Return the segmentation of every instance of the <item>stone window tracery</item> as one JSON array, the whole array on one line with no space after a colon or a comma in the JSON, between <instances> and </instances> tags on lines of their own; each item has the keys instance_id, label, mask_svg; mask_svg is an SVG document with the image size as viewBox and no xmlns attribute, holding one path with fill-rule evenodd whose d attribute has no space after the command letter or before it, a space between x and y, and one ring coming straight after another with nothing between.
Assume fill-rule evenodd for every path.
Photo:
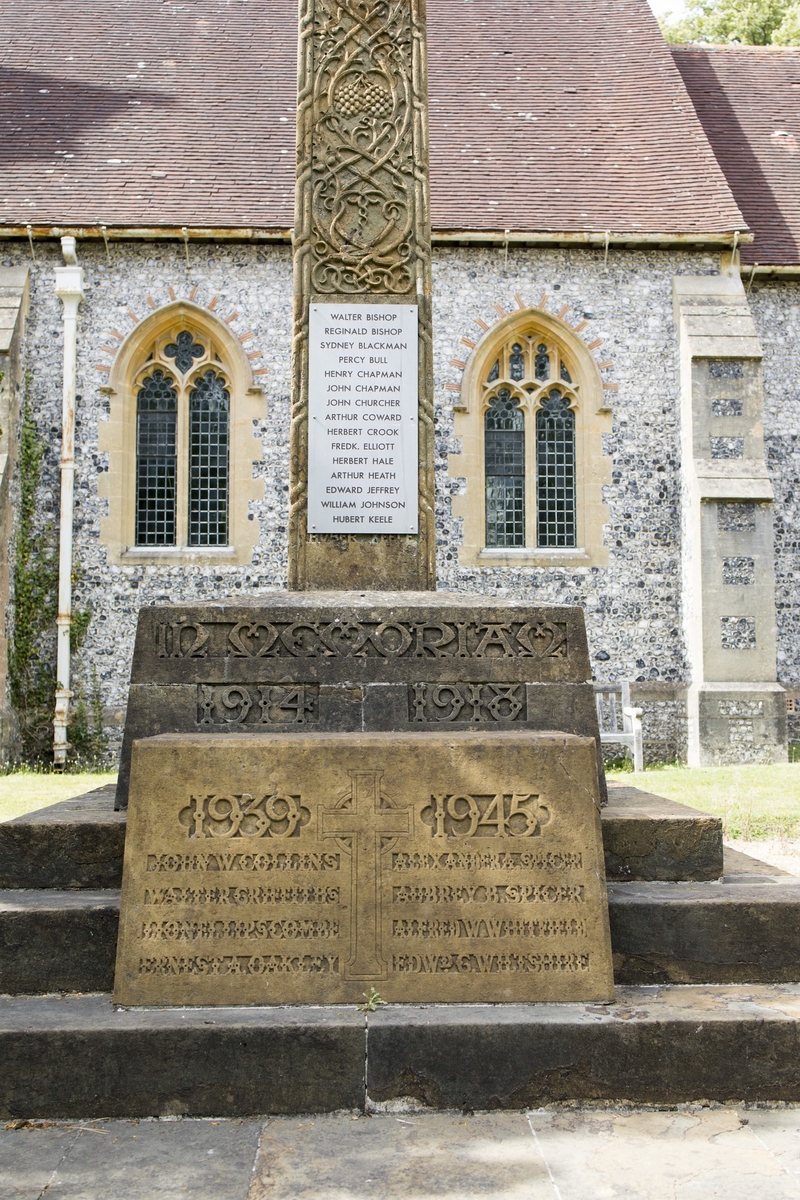
<instances>
[{"instance_id":1,"label":"stone window tracery","mask_svg":"<svg viewBox=\"0 0 800 1200\"><path fill-rule=\"evenodd\" d=\"M100 536L111 565L250 564L261 529L252 505L264 498L264 482L253 466L263 458L261 432L266 411L263 389L255 381L249 355L226 321L191 300L176 299L138 321L120 347L108 378L109 416L98 426L98 448L108 454L108 468L98 476L98 491L108 502L108 515L101 517Z\"/></svg>"},{"instance_id":2,"label":"stone window tracery","mask_svg":"<svg viewBox=\"0 0 800 1200\"><path fill-rule=\"evenodd\" d=\"M605 525L609 517L603 489L611 484L611 461L603 438L611 432L610 395L591 349L600 343L595 333L581 334L586 321L577 327L541 306L525 308L520 300L518 310L503 314L492 327L478 320L485 332L465 363L458 402L454 406L454 431L457 441L449 461L450 476L460 482L451 501L453 516L462 521L457 566L495 568L605 566L608 560Z\"/></svg>"},{"instance_id":3,"label":"stone window tracery","mask_svg":"<svg viewBox=\"0 0 800 1200\"><path fill-rule=\"evenodd\" d=\"M553 340L543 340L540 333L531 331L526 337L515 333L504 345L483 384L484 444L485 547L576 548L577 544L576 433L577 394L572 385L572 371L560 346ZM526 426L535 443L535 464L526 464ZM526 492L531 493L532 505L526 506ZM526 515L529 508L533 510L533 520Z\"/></svg>"},{"instance_id":4,"label":"stone window tracery","mask_svg":"<svg viewBox=\"0 0 800 1200\"><path fill-rule=\"evenodd\" d=\"M230 464L229 459L231 392L222 359L211 337L186 328L157 337L154 344L142 348L142 366L136 376L136 454L135 543L137 547L203 546L216 547L228 545Z\"/></svg>"}]
</instances>

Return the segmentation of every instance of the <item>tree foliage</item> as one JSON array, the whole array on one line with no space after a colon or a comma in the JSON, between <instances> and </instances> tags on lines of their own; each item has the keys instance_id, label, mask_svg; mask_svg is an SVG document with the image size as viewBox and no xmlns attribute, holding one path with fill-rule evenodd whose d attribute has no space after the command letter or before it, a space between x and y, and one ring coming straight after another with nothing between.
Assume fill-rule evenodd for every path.
<instances>
[{"instance_id":1,"label":"tree foliage","mask_svg":"<svg viewBox=\"0 0 800 1200\"><path fill-rule=\"evenodd\" d=\"M698 43L764 45L800 45L800 0L688 0L686 17L676 20L668 13L660 22L665 39L671 43Z\"/></svg>"}]
</instances>

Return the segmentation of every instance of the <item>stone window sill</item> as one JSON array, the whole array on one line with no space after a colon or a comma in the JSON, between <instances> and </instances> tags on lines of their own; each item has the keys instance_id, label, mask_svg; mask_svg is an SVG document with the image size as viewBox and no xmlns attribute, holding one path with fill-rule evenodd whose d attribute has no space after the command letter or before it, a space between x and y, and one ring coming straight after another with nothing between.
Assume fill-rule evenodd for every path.
<instances>
[{"instance_id":1,"label":"stone window sill","mask_svg":"<svg viewBox=\"0 0 800 1200\"><path fill-rule=\"evenodd\" d=\"M228 545L215 547L199 546L128 546L120 555L120 563L139 563L145 565L158 565L168 563L221 562L234 562L238 560L237 547Z\"/></svg>"},{"instance_id":2,"label":"stone window sill","mask_svg":"<svg viewBox=\"0 0 800 1200\"><path fill-rule=\"evenodd\" d=\"M585 548L572 548L508 547L489 547L479 550L478 561L487 565L524 565L547 566L572 565L591 562L591 557Z\"/></svg>"}]
</instances>

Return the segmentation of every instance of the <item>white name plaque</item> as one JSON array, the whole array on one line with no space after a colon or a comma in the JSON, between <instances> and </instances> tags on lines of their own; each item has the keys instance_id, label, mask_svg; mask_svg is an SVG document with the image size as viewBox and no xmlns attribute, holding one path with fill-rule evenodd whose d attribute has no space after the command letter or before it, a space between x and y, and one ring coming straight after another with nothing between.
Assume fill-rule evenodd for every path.
<instances>
[{"instance_id":1,"label":"white name plaque","mask_svg":"<svg viewBox=\"0 0 800 1200\"><path fill-rule=\"evenodd\" d=\"M310 304L309 343L308 528L309 533L405 534L418 532L418 310L416 305L367 303L342 305Z\"/></svg>"}]
</instances>

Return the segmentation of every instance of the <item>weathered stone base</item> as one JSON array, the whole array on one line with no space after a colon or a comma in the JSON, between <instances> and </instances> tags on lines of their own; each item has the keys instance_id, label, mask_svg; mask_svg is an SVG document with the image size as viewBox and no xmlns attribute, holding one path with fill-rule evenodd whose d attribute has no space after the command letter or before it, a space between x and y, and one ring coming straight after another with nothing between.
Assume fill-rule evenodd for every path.
<instances>
[{"instance_id":1,"label":"weathered stone base","mask_svg":"<svg viewBox=\"0 0 800 1200\"><path fill-rule=\"evenodd\" d=\"M766 683L707 683L700 688L696 698L697 737L689 737L689 766L713 766L744 763L776 763L788 761L786 695L782 685ZM692 722L693 699L690 692L690 726Z\"/></svg>"},{"instance_id":2,"label":"weathered stone base","mask_svg":"<svg viewBox=\"0 0 800 1200\"><path fill-rule=\"evenodd\" d=\"M354 1009L165 1009L127 1011L114 1008L108 995L0 999L0 1118L187 1115L214 1116L366 1109L387 1105L433 1109L517 1109L560 1101L581 1100L668 1104L695 1101L800 1101L800 1063L795 1053L800 1027L800 985L764 987L620 988L612 1005L395 1006L364 1017Z\"/></svg>"}]
</instances>

